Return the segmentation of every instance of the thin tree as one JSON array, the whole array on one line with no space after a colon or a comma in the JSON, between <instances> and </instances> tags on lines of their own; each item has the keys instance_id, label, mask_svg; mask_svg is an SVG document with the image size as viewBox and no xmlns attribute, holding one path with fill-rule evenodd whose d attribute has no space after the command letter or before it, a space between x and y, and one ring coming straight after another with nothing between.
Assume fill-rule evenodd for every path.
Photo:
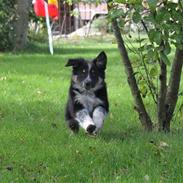
<instances>
[{"instance_id":1,"label":"thin tree","mask_svg":"<svg viewBox=\"0 0 183 183\"><path fill-rule=\"evenodd\" d=\"M149 131L152 130L153 123L147 111L142 98L142 92L139 87L132 64L131 60L130 60L127 48L121 32L122 28L125 26L126 20L130 20L137 24L141 23L147 34L147 39L143 45L144 38L139 40L141 46L136 51L137 54L141 55L141 61L147 76L141 75L144 79L149 87L155 103L157 107L157 119L159 126L160 131L170 132L170 121L172 120L177 102L179 89L180 86L181 74L183 63L183 3L179 1L175 3L170 1L135 1L128 1L128 2L121 0L113 1L108 1L109 18L110 18L118 45L119 50L125 69L130 89L134 99L135 107L139 115L140 120L145 129ZM156 88L153 83L153 80L147 67L150 59L153 62L155 67L159 67L158 72L159 84ZM171 52L171 48L170 44L174 44L176 48L175 55L171 65L171 71L169 79L168 83L168 73L167 66L171 64L167 55ZM150 23L149 27L145 24Z\"/></svg>"}]
</instances>

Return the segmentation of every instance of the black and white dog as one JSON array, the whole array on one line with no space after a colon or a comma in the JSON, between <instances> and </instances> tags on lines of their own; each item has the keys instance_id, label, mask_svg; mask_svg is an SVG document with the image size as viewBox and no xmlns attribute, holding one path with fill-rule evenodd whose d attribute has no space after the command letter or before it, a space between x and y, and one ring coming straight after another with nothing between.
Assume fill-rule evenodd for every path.
<instances>
[{"instance_id":1,"label":"black and white dog","mask_svg":"<svg viewBox=\"0 0 183 183\"><path fill-rule=\"evenodd\" d=\"M108 112L109 108L105 78L105 72L107 61L107 57L105 52L101 52L95 59L91 60L86 60L82 58L74 59L69 59L65 67L72 66L72 76L71 83L69 91L69 96L66 108L65 117L69 127L72 131L76 133L79 131L79 127L81 127L89 134L94 135L98 133L102 127L105 118Z\"/></svg>"}]
</instances>

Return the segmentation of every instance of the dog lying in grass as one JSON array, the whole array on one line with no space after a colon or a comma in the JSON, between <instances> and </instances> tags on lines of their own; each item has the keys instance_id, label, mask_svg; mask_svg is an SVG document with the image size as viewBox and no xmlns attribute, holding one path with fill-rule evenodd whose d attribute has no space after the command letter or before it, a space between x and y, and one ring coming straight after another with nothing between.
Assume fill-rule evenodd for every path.
<instances>
[{"instance_id":1,"label":"dog lying in grass","mask_svg":"<svg viewBox=\"0 0 183 183\"><path fill-rule=\"evenodd\" d=\"M101 129L103 125L104 120L108 112L109 108L106 85L105 80L105 71L107 63L107 58L106 53L102 51L97 57L92 60L86 60L82 58L69 59L65 66L67 67L72 66L72 76L71 83L69 91L69 95L65 113L65 118L68 123L69 128L75 133L79 132L79 127L82 127L88 134L92 135L96 135Z\"/></svg>"}]
</instances>

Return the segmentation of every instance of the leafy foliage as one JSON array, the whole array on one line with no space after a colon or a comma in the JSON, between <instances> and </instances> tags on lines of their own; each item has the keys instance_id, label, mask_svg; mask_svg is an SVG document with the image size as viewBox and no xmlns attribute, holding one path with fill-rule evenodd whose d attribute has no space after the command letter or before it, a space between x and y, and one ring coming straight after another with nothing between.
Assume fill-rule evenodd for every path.
<instances>
[{"instance_id":1,"label":"leafy foliage","mask_svg":"<svg viewBox=\"0 0 183 183\"><path fill-rule=\"evenodd\" d=\"M34 7L30 8L29 15L29 23L30 27L28 31L28 39L30 43L33 42L45 42L47 39L47 31L45 19L44 17L40 17L36 16L35 12L34 12L33 8Z\"/></svg>"},{"instance_id":2,"label":"leafy foliage","mask_svg":"<svg viewBox=\"0 0 183 183\"><path fill-rule=\"evenodd\" d=\"M155 102L157 101L158 85L156 84L158 79L159 69L159 63L161 60L167 65L171 65L170 61L168 57L171 51L171 44L178 48L183 48L183 3L179 2L175 3L171 1L159 1L155 0L139 1L135 1L131 0L127 1L120 0L110 1L108 2L112 8L109 13L109 20L114 18L118 20L118 25L124 33L127 25L136 25L138 34L136 41L140 48L134 48L131 39L131 33L132 32L128 31L128 38L125 43L131 51L135 53L138 57L135 62L135 69L136 77L139 82L140 89L143 97L145 97L149 92L153 97ZM147 36L143 36L145 32ZM143 26L143 33L141 30Z\"/></svg>"},{"instance_id":3,"label":"leafy foliage","mask_svg":"<svg viewBox=\"0 0 183 183\"><path fill-rule=\"evenodd\" d=\"M4 0L0 0L0 41L0 51L8 50L12 48L12 44L13 30L14 29L13 24L15 16L15 9L14 4L15 6L15 0L7 0L9 1Z\"/></svg>"},{"instance_id":4,"label":"leafy foliage","mask_svg":"<svg viewBox=\"0 0 183 183\"><path fill-rule=\"evenodd\" d=\"M107 16L101 16L95 19L94 20L93 22L92 20L92 25L91 26L96 29L97 29L103 33L103 34L111 32L112 30L111 24L109 23L106 17Z\"/></svg>"}]
</instances>

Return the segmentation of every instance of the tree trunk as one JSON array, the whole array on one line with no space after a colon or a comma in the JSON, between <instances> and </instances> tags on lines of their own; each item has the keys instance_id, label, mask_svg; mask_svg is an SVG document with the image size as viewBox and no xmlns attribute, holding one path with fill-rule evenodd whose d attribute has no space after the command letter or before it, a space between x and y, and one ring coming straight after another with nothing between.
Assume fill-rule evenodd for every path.
<instances>
[{"instance_id":1,"label":"tree trunk","mask_svg":"<svg viewBox=\"0 0 183 183\"><path fill-rule=\"evenodd\" d=\"M17 10L15 26L15 34L14 49L15 51L24 49L27 43L27 33L29 17L29 14L30 0L17 0Z\"/></svg>"},{"instance_id":2,"label":"tree trunk","mask_svg":"<svg viewBox=\"0 0 183 183\"><path fill-rule=\"evenodd\" d=\"M141 122L145 129L145 130L150 131L152 130L152 122L145 108L138 86L136 82L136 78L135 78L133 70L128 54L124 44L123 38L122 38L120 30L117 23L116 19L114 19L112 20L112 24L114 31L114 32L118 45L118 46L125 70L126 73L128 78L128 82L135 102L135 107L139 115L139 118Z\"/></svg>"},{"instance_id":3,"label":"tree trunk","mask_svg":"<svg viewBox=\"0 0 183 183\"><path fill-rule=\"evenodd\" d=\"M183 50L177 49L175 55L174 62L173 60L172 66L170 78L168 87L167 91L165 104L166 110L166 120L164 121L163 128L164 131L170 131L170 122L173 116L174 111L176 106L180 84L182 70L183 62Z\"/></svg>"},{"instance_id":4,"label":"tree trunk","mask_svg":"<svg viewBox=\"0 0 183 183\"><path fill-rule=\"evenodd\" d=\"M166 111L165 104L167 89L167 68L165 63L161 60L160 61L160 74L159 78L160 82L160 88L158 98L157 110L158 112L158 117L159 131L162 131L163 129L163 125L166 119Z\"/></svg>"}]
</instances>

